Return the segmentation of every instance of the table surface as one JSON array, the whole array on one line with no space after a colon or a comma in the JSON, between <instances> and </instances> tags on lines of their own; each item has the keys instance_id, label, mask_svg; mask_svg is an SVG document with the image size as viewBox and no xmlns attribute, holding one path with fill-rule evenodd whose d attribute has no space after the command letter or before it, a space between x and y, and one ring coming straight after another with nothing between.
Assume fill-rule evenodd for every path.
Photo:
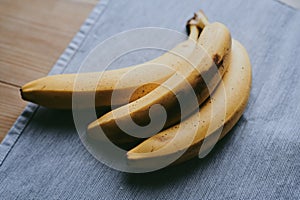
<instances>
[{"instance_id":1,"label":"table surface","mask_svg":"<svg viewBox=\"0 0 300 200\"><path fill-rule=\"evenodd\" d=\"M98 1L96 0L1 0L0 3L0 92L0 122L0 142L4 137L16 119L25 107L26 103L20 98L19 91L20 86L29 81L45 76L49 71L67 46L91 11Z\"/></svg>"}]
</instances>

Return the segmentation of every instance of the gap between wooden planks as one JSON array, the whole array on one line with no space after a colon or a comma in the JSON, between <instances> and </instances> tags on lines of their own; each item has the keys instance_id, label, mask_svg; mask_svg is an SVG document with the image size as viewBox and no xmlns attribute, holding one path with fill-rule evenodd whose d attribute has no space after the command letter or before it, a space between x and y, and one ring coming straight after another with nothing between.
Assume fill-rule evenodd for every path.
<instances>
[{"instance_id":1,"label":"gap between wooden planks","mask_svg":"<svg viewBox=\"0 0 300 200\"><path fill-rule=\"evenodd\" d=\"M26 103L21 100L19 92L19 87L27 82L47 75L50 70L69 43L79 29L82 24L99 0L0 0L0 94L0 142L4 138L9 129L25 107Z\"/></svg>"}]
</instances>

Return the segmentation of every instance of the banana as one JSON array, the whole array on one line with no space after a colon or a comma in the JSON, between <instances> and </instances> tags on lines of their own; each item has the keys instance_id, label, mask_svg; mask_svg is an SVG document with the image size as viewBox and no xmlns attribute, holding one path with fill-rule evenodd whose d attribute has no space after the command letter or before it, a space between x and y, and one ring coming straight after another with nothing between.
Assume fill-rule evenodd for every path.
<instances>
[{"instance_id":1,"label":"banana","mask_svg":"<svg viewBox=\"0 0 300 200\"><path fill-rule=\"evenodd\" d=\"M161 83L162 83L172 76L175 72L185 66L186 62L183 58L188 57L192 54L199 36L199 24L188 24L187 27L190 33L188 39L178 45L168 52L157 58L142 64L121 69L99 72L76 74L66 74L50 76L35 80L24 85L20 90L23 99L46 107L60 109L72 109L72 96L74 92L82 97L88 96L95 93L95 107L99 108L103 107L118 106L128 103L127 95L132 89L136 89L132 95L130 101L133 101L145 95L156 88ZM111 98L113 91L121 91L124 95L120 97L112 105ZM129 71L132 72L130 77L127 77L126 83L122 84L117 84L122 77ZM91 107L89 102L82 101L78 107L82 109ZM159 70L163 66L169 66L174 70ZM75 82L76 80L81 82L75 84L80 85L80 87L74 87ZM144 70L135 70L143 67Z\"/></svg>"},{"instance_id":2,"label":"banana","mask_svg":"<svg viewBox=\"0 0 300 200\"><path fill-rule=\"evenodd\" d=\"M177 72L162 84L146 95L137 100L116 109L104 115L89 125L86 133L91 137L99 139L99 127L103 130L108 138L113 142L119 144L131 142L140 137L146 138L160 131L160 127L166 128L177 123L181 118L190 115L209 95L209 91L208 86L211 90L216 87L225 71L228 66L223 62L230 51L232 42L229 30L222 24L217 22L213 23L208 22L201 12L188 22L200 26L205 25L192 55L186 58L190 63L178 69ZM153 119L160 119L162 114L161 110L154 109L149 112L153 105L160 105L164 108L167 115L166 123L160 124L162 120L156 120L155 125L150 128L143 128ZM192 103L192 97L190 102L185 102L185 109L181 110L177 97L192 96L196 94L196 103ZM125 134L124 132L137 134L133 136ZM117 124L124 125L120 128ZM150 120L149 114L152 115ZM142 132L139 127L142 127Z\"/></svg>"},{"instance_id":3,"label":"banana","mask_svg":"<svg viewBox=\"0 0 300 200\"><path fill-rule=\"evenodd\" d=\"M223 78L223 84L219 85L212 95L210 99L203 104L198 112L191 116L181 123L163 131L156 135L146 140L134 148L127 152L128 165L134 168L145 170L154 168L164 162L170 162L178 156L183 155L171 164L174 165L182 162L197 156L204 140L208 140L209 145L205 147L206 149L213 146L215 142L209 142L210 138L217 137L216 139L219 140L224 137L237 122L241 116L247 104L251 87L251 64L246 49L237 41L233 40L230 64ZM197 117L201 118L195 135L190 131L193 126L198 123ZM181 132L177 132L180 125L184 127ZM223 121L220 116L220 113L225 113ZM219 130L222 134L214 136ZM189 140L191 136L193 140Z\"/></svg>"}]
</instances>

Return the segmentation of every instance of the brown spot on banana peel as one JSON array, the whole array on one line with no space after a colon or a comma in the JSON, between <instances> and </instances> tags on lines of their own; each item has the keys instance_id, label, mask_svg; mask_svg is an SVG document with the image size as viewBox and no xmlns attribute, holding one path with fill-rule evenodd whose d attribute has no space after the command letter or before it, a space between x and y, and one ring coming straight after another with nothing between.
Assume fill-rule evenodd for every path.
<instances>
[{"instance_id":1,"label":"brown spot on banana peel","mask_svg":"<svg viewBox=\"0 0 300 200\"><path fill-rule=\"evenodd\" d=\"M218 55L213 58L217 57L218 61L215 60L217 59L214 59L214 63L216 66L217 67L213 66L211 67L206 71L202 72L202 73L197 75L195 79L198 81L196 81L197 85L194 90L196 95L198 99L202 99L206 100L209 96L210 91L211 92L207 86L207 85L204 79L203 81L204 76L206 80L219 79L219 76L221 76L225 73L224 70L225 68L226 70L229 64L229 60L231 59L231 53L230 53L224 57L223 56L222 60L218 54L215 55ZM200 100L199 104L203 103Z\"/></svg>"},{"instance_id":2,"label":"brown spot on banana peel","mask_svg":"<svg viewBox=\"0 0 300 200\"><path fill-rule=\"evenodd\" d=\"M218 68L221 64L222 65L223 60L221 56L217 54L216 53L213 57L213 60L217 67L218 65Z\"/></svg>"}]
</instances>

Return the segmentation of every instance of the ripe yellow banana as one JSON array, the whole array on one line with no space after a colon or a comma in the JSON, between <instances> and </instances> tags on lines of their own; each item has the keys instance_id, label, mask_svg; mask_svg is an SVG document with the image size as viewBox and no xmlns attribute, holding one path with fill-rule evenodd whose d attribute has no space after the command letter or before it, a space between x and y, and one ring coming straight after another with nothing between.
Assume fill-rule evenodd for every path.
<instances>
[{"instance_id":1,"label":"ripe yellow banana","mask_svg":"<svg viewBox=\"0 0 300 200\"><path fill-rule=\"evenodd\" d=\"M209 96L209 91L208 87L211 89L215 88L221 79L221 77L228 66L227 62L223 62L230 51L232 42L229 30L222 24L217 22L209 24L205 18L199 17L202 14L198 14L190 23L196 23L205 25L192 55L186 58L191 62L179 68L176 73L163 83L152 91L139 99L114 110L101 117L89 125L87 132L91 137L99 138L99 126L103 130L109 139L113 142L118 144L130 142L138 138L125 134L124 132L137 134L134 136L149 137L157 132L156 128L160 126L154 125L154 128L144 129L143 133L140 133L139 128L149 124L152 119L159 119L161 115L161 111L153 111L150 120L149 112L153 105L160 105L164 107L167 115L166 123L161 125L165 128L175 124L179 122L182 116L186 116L190 114ZM180 107L183 105L178 102L178 96L192 96L191 93L196 94L196 103L185 102L186 106L182 113ZM117 125L123 124L121 128ZM136 124L140 127L133 125L131 124Z\"/></svg>"},{"instance_id":2,"label":"ripe yellow banana","mask_svg":"<svg viewBox=\"0 0 300 200\"><path fill-rule=\"evenodd\" d=\"M74 92L82 97L88 96L95 93L95 106L99 108L100 107L119 106L128 103L127 95L132 89L136 89L129 101L133 101L145 95L157 87L161 83L165 81L181 68L187 64L184 58L188 57L192 54L199 36L199 24L190 24L188 27L190 34L188 39L178 45L168 52L157 58L145 63L138 65L120 69L101 72L74 74L66 74L50 76L35 80L24 85L21 89L21 95L24 100L30 101L46 107L60 109L72 109L72 96ZM120 91L125 95L118 98L117 101L112 102L111 98L113 91ZM117 84L122 77L131 70L131 77L127 77L126 83L122 84ZM92 105L88 102L82 101L78 108L90 108ZM158 70L163 66L168 66L174 70ZM75 84L81 87L74 87L75 81L81 81ZM134 70L142 67L145 70ZM201 17L204 21L205 16Z\"/></svg>"},{"instance_id":3,"label":"ripe yellow banana","mask_svg":"<svg viewBox=\"0 0 300 200\"><path fill-rule=\"evenodd\" d=\"M199 111L191 116L181 123L163 131L156 135L146 140L131 150L127 153L128 163L129 166L139 169L151 169L165 162L171 161L178 155L183 155L172 164L176 164L197 156L204 140L207 139L209 145L204 148L210 148L210 145L214 145L214 142L209 143L209 139L214 137L212 136L220 131L221 131L221 135L217 135L217 140L224 137L236 123L241 116L247 104L250 92L251 84L251 65L246 49L238 42L233 40L230 64L223 78L223 85L220 84L209 99L201 106ZM196 134L190 131L195 124L198 124L198 129ZM181 132L177 132L180 125L184 127ZM222 114L220 118L220 113L225 113L225 118L223 119ZM201 121L199 123L197 117L200 117ZM189 140L191 136L193 140Z\"/></svg>"}]
</instances>

